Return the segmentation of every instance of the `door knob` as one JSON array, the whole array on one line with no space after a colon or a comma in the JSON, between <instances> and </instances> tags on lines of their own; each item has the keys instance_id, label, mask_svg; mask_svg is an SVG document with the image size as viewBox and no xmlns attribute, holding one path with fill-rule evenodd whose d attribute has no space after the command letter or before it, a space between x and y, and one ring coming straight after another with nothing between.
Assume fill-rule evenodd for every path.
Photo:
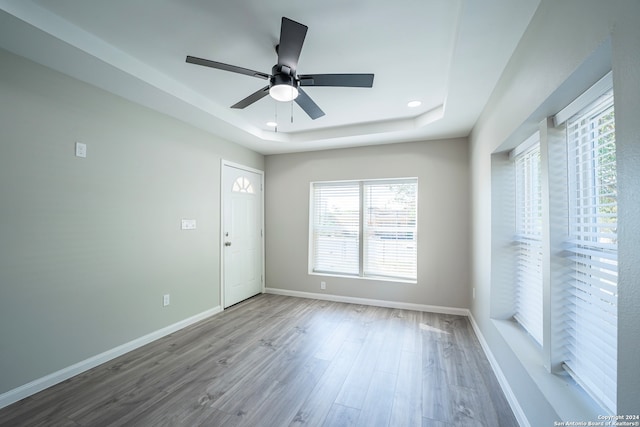
<instances>
[{"instance_id":1,"label":"door knob","mask_svg":"<svg viewBox=\"0 0 640 427\"><path fill-rule=\"evenodd\" d=\"M231 246L231 242L228 241L224 243L226 247L227 246Z\"/></svg>"}]
</instances>

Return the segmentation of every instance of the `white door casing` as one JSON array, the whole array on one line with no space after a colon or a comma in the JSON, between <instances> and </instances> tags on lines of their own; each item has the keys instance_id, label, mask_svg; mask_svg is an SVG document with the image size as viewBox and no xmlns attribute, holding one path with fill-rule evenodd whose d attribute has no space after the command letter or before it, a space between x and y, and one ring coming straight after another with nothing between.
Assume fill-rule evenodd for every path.
<instances>
[{"instance_id":1,"label":"white door casing","mask_svg":"<svg viewBox=\"0 0 640 427\"><path fill-rule=\"evenodd\" d=\"M222 160L222 175L221 208L222 212L221 243L222 265L221 274L222 278L221 299L224 308L263 292L263 172Z\"/></svg>"}]
</instances>

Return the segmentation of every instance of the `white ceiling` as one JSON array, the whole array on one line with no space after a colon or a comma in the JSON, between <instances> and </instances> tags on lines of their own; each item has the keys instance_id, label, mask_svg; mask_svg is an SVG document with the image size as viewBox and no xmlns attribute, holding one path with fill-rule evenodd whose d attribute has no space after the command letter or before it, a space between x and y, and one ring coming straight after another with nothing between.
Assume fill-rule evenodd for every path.
<instances>
[{"instance_id":1,"label":"white ceiling","mask_svg":"<svg viewBox=\"0 0 640 427\"><path fill-rule=\"evenodd\" d=\"M245 0L228 1L194 0L0 0L0 47L174 117L265 154L465 136L469 134L538 5L540 0L326 0L321 2ZM186 54L268 73L277 61L276 49L283 15L309 27L298 65L298 74L339 73L375 73L373 88L346 88L310 87L304 89L327 115L313 121L294 103L278 103L268 96L243 110L228 107L266 85L265 80L186 63ZM278 118L277 133L265 124ZM421 100L419 108L406 107L410 100Z\"/></svg>"}]
</instances>

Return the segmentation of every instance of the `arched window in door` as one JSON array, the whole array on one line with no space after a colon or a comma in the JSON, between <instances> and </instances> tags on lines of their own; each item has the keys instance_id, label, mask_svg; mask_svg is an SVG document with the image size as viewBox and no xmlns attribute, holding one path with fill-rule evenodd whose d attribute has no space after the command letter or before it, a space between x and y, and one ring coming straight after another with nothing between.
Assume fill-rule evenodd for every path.
<instances>
[{"instance_id":1,"label":"arched window in door","mask_svg":"<svg viewBox=\"0 0 640 427\"><path fill-rule=\"evenodd\" d=\"M245 193L252 194L255 192L253 186L248 178L242 176L237 178L233 184L232 191L235 192Z\"/></svg>"}]
</instances>

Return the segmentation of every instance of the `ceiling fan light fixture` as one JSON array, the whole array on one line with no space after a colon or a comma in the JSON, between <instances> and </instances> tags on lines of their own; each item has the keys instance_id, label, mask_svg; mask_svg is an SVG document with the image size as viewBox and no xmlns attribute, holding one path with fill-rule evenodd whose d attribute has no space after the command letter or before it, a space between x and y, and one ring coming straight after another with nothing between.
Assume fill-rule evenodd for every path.
<instances>
[{"instance_id":1,"label":"ceiling fan light fixture","mask_svg":"<svg viewBox=\"0 0 640 427\"><path fill-rule=\"evenodd\" d=\"M297 98L299 94L298 87L298 83L294 75L291 74L291 70L286 67L277 64L273 69L273 75L270 81L269 93L272 98L278 101L285 102L289 102Z\"/></svg>"},{"instance_id":2,"label":"ceiling fan light fixture","mask_svg":"<svg viewBox=\"0 0 640 427\"><path fill-rule=\"evenodd\" d=\"M269 93L272 98L278 101L284 102L288 102L293 100L297 98L299 93L297 87L287 84L280 84L272 86L269 90Z\"/></svg>"}]
</instances>

